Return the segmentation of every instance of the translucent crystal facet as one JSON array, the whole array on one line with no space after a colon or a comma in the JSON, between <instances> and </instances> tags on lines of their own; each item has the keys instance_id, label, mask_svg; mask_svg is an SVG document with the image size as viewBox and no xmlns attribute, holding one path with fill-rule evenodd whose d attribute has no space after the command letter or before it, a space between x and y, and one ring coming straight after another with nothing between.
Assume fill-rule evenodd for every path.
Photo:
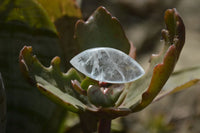
<instances>
[{"instance_id":1,"label":"translucent crystal facet","mask_svg":"<svg viewBox=\"0 0 200 133\"><path fill-rule=\"evenodd\" d=\"M82 52L73 58L71 59L70 63L79 71L85 75L95 80L103 82L112 83L125 83L133 81L139 78L144 74L144 70L143 69L136 61L126 54L116 49L104 47L100 47L98 48L94 48L86 50Z\"/></svg>"}]
</instances>

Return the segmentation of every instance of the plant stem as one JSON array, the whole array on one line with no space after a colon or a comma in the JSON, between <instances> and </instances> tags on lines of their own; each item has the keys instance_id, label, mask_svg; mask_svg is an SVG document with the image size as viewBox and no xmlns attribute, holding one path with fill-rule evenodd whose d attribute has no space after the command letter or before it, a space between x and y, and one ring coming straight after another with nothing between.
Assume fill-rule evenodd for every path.
<instances>
[{"instance_id":1,"label":"plant stem","mask_svg":"<svg viewBox=\"0 0 200 133\"><path fill-rule=\"evenodd\" d=\"M101 119L99 122L99 124L98 133L110 133L111 127L111 120L109 119Z\"/></svg>"}]
</instances>

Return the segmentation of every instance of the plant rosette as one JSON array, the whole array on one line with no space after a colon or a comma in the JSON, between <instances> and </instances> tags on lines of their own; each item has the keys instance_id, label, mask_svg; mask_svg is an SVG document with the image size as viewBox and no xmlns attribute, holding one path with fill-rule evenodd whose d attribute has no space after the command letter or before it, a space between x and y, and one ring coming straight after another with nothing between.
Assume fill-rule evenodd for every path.
<instances>
[{"instance_id":1,"label":"plant rosette","mask_svg":"<svg viewBox=\"0 0 200 133\"><path fill-rule=\"evenodd\" d=\"M49 98L71 111L79 114L81 122L87 119L94 121L94 125L90 124L85 126L85 132L96 129L97 122L100 120L99 128L104 125L100 121L108 122L107 127L109 124L109 120L142 110L158 97L164 93L159 94L168 79L173 71L185 41L185 28L182 20L176 9L167 9L164 17L166 28L162 30L162 35L164 45L163 48L158 55L152 55L149 65L149 67L145 72L139 64L135 60L135 49L130 41L126 37L122 28L118 20L114 17L103 7L99 7L89 18L86 22L80 20L76 23L75 38L79 45L81 50L85 50L76 56L71 60L71 64L76 68L72 68L66 73L61 72L60 65L60 58L56 57L51 61L51 65L48 67L43 66L32 52L32 47L26 45L20 52L19 60L22 73L32 84L36 85L41 92ZM169 94L173 89L169 90L164 90L165 94ZM129 54L126 54L129 46L130 47ZM99 130L99 132L104 132L103 130ZM88 125L91 129L87 129Z\"/></svg>"}]
</instances>

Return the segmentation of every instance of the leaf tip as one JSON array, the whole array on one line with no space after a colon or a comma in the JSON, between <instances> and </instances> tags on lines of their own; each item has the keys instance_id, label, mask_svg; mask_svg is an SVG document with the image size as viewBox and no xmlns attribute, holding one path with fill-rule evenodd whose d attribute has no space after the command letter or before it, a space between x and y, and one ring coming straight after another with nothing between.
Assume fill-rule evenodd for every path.
<instances>
[{"instance_id":1,"label":"leaf tip","mask_svg":"<svg viewBox=\"0 0 200 133\"><path fill-rule=\"evenodd\" d=\"M51 64L53 67L58 66L59 66L61 61L60 57L57 56L55 57L51 60Z\"/></svg>"},{"instance_id":2,"label":"leaf tip","mask_svg":"<svg viewBox=\"0 0 200 133\"><path fill-rule=\"evenodd\" d=\"M20 58L18 59L22 59L24 55L28 54L26 53L31 53L32 51L32 47L30 46L25 46L21 49L20 54Z\"/></svg>"},{"instance_id":3,"label":"leaf tip","mask_svg":"<svg viewBox=\"0 0 200 133\"><path fill-rule=\"evenodd\" d=\"M35 80L33 80L29 74L29 69L26 63L26 59L25 58L32 53L32 47L30 46L24 46L20 52L19 59L19 64L20 70L22 74L25 78L31 85L35 86L36 83Z\"/></svg>"}]
</instances>

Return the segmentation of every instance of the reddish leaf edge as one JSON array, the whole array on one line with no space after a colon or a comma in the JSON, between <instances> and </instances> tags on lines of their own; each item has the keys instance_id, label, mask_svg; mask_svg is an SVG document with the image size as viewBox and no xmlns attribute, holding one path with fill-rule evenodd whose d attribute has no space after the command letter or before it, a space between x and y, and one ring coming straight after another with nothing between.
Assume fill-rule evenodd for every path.
<instances>
[{"instance_id":1,"label":"reddish leaf edge","mask_svg":"<svg viewBox=\"0 0 200 133\"><path fill-rule=\"evenodd\" d=\"M60 97L56 95L54 95L52 91L50 91L43 87L43 85L37 82L35 78L36 78L37 74L31 74L30 69L32 69L31 66L27 66L27 64L26 63L34 65L38 65L41 67L40 69L48 70L53 69L60 69L60 59L58 56L54 57L51 61L51 65L49 67L45 67L43 66L32 52L32 47L30 46L24 46L20 52L19 57L19 61L20 69L22 74L29 83L34 86L38 88L38 89L42 94L46 96L54 102L69 110L70 111L77 113L80 113L84 111L86 107L81 101L77 99L82 105L82 107L78 105L73 105L73 103L70 103L63 99L63 96ZM72 68L66 73L63 74L70 75L71 75L75 72L76 74L76 70ZM65 94L70 96L71 97L74 98L74 97L69 95L70 94ZM62 90L58 90L61 92L62 92ZM75 99L76 101L76 98Z\"/></svg>"},{"instance_id":2,"label":"reddish leaf edge","mask_svg":"<svg viewBox=\"0 0 200 133\"><path fill-rule=\"evenodd\" d=\"M116 108L114 107L102 108L88 107L86 108L88 112L94 115L95 115L95 117L99 118L103 119L101 118L110 119L114 119L120 117L125 116L131 113L131 110L127 108Z\"/></svg>"},{"instance_id":3,"label":"reddish leaf edge","mask_svg":"<svg viewBox=\"0 0 200 133\"><path fill-rule=\"evenodd\" d=\"M130 46L129 55L131 58L136 59L136 47L132 44L134 43L130 42Z\"/></svg>"},{"instance_id":4,"label":"reddish leaf edge","mask_svg":"<svg viewBox=\"0 0 200 133\"><path fill-rule=\"evenodd\" d=\"M136 50L132 43L132 42L129 41L124 31L122 26L117 18L113 16L112 15L104 6L101 6L97 8L88 19L89 20L84 21L83 19L78 20L75 25L75 30L74 37L75 41L77 38L77 34L76 36L77 29L83 25L84 25L88 23L90 23L90 18L92 15L93 17L95 13L96 15L96 12L103 12L110 16L111 20L116 22L121 29L122 29L122 33L124 37L129 43L129 54L134 60L136 56Z\"/></svg>"},{"instance_id":5,"label":"reddish leaf edge","mask_svg":"<svg viewBox=\"0 0 200 133\"><path fill-rule=\"evenodd\" d=\"M162 63L156 65L153 70L153 75L149 86L146 91L142 94L142 99L135 105L130 107L130 110L131 108L132 112L136 112L140 111L150 104L153 100L158 94L161 90L164 85L167 81L173 71L173 70L178 59L181 51L185 42L185 27L183 21L179 15L175 8L173 9L168 9L165 13L164 19L165 19L166 26L167 30L163 30L162 33L163 39L164 37L165 42L171 43L171 45L168 49L164 57L164 59ZM173 16L173 20L175 21L175 27L174 29L170 29L168 23L169 16ZM170 32L175 32L170 30L175 30L177 31L176 34L172 35L170 35ZM158 55L154 56L151 57L153 58L157 58L155 57L160 55ZM173 39L171 42L170 38L173 37Z\"/></svg>"},{"instance_id":6,"label":"reddish leaf edge","mask_svg":"<svg viewBox=\"0 0 200 133\"><path fill-rule=\"evenodd\" d=\"M24 55L25 55L32 52L32 47L30 46L24 46L21 50L19 56L19 62L20 70L23 76L27 81L28 82L33 86L36 86L36 82L32 76L31 78L31 75L29 73L29 69L24 60Z\"/></svg>"},{"instance_id":7,"label":"reddish leaf edge","mask_svg":"<svg viewBox=\"0 0 200 133\"><path fill-rule=\"evenodd\" d=\"M29 77L31 76L29 73L29 69L24 60L24 55L26 54L30 54L33 59L31 62L35 62L33 61L36 60L36 56L32 56L32 47L30 46L24 46L20 52L19 60L20 62L20 66L22 73L29 82L33 84L32 85L36 86L41 93L49 98L56 103L60 105L73 112L78 113L88 112L92 114L96 117L99 118L105 118L114 119L121 116L125 116L131 113L131 110L126 108L120 108L112 107L102 108L100 107L98 108L92 105L85 106L85 108L83 108L79 106L75 107L69 103L68 103L61 98L59 98L53 95L51 91L47 91L41 84L36 82L34 78L35 77ZM59 64L60 60L60 58L58 57L54 57L51 62L52 67L57 65L55 64ZM36 63L40 63L42 67L42 64L39 62Z\"/></svg>"}]
</instances>

